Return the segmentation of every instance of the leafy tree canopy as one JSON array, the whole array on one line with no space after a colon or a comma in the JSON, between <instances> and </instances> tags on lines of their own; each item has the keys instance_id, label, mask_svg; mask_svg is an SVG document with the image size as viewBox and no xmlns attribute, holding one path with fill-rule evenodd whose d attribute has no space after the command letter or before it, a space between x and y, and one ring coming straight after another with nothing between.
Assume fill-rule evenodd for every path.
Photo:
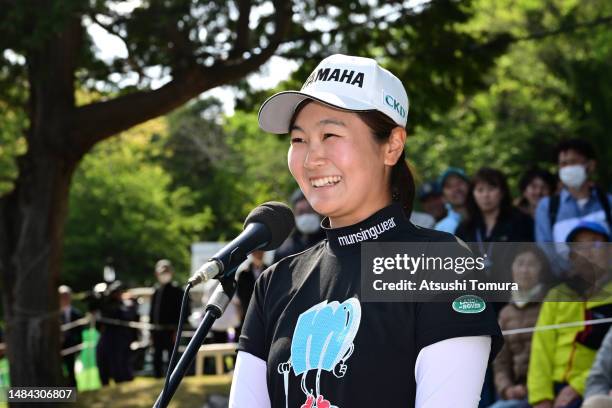
<instances>
[{"instance_id":1,"label":"leafy tree canopy","mask_svg":"<svg viewBox=\"0 0 612 408\"><path fill-rule=\"evenodd\" d=\"M173 186L172 176L161 166L147 159L147 155L154 154L155 144L150 142L152 137L168 138L164 119L158 119L146 123L98 145L84 160L75 174L70 196L70 213L67 221L65 246L63 280L80 289L86 289L102 279L102 269L110 257L116 270L118 279L139 284L145 281L152 281L155 261L164 257L171 260L180 276L188 276L190 261L189 248L201 232L212 226L213 216L210 207L203 206L195 210L193 193L187 186Z\"/></svg>"}]
</instances>

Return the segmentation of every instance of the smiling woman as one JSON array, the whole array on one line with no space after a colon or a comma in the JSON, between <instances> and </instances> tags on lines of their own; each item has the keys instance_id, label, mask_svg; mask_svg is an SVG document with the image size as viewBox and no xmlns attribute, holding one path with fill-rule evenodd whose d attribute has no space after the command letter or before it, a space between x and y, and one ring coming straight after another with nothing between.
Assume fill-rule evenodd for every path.
<instances>
[{"instance_id":1,"label":"smiling woman","mask_svg":"<svg viewBox=\"0 0 612 408\"><path fill-rule=\"evenodd\" d=\"M361 242L458 242L453 235L416 227L409 221L414 197L414 182L404 158L408 97L400 80L371 59L334 54L323 60L309 77L301 91L281 92L265 101L259 113L259 127L274 134L289 133L291 142L288 153L288 167L313 209L326 217L322 222L328 239L303 252L283 259L262 273L258 281L243 326L230 400L230 407L299 407L303 408L358 407L477 407L487 362L498 352L502 342L500 330L490 308L483 307L477 314L453 310L451 303L367 303L361 301L360 252ZM467 249L457 243L449 256L465 257Z\"/></svg>"},{"instance_id":2,"label":"smiling woman","mask_svg":"<svg viewBox=\"0 0 612 408\"><path fill-rule=\"evenodd\" d=\"M296 111L290 130L291 144L288 155L289 169L314 209L321 214L327 215L333 222L333 227L341 227L354 224L387 205L391 200L391 192L388 186L393 166L397 162L403 151L406 134L404 129L393 124L390 139L381 143L371 136L371 130L359 116L353 113L340 110L306 100Z\"/></svg>"},{"instance_id":3,"label":"smiling woman","mask_svg":"<svg viewBox=\"0 0 612 408\"><path fill-rule=\"evenodd\" d=\"M353 113L317 103L307 99L298 105L290 121L291 148L288 155L289 169L315 210L334 219L334 226L339 227L356 223L386 205L394 197L394 201L399 201L407 214L411 212L415 189L413 178L404 158L405 129L379 111L370 111ZM350 200L344 201L325 199L332 193L337 195L351 191ZM334 211L324 205L335 205L339 207ZM351 218L343 219L340 214L349 214ZM318 117L323 118L316 122L312 120ZM325 166L325 161L329 162L330 166ZM327 173L322 172L322 166ZM387 188L391 182L391 189Z\"/></svg>"}]
</instances>

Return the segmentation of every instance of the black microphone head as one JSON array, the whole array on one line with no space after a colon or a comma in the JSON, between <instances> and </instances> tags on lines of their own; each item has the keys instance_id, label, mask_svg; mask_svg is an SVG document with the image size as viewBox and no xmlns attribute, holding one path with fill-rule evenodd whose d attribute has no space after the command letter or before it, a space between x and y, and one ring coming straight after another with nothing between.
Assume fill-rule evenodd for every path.
<instances>
[{"instance_id":1,"label":"black microphone head","mask_svg":"<svg viewBox=\"0 0 612 408\"><path fill-rule=\"evenodd\" d=\"M286 204L279 202L271 201L262 204L251 211L244 222L244 227L251 223L255 222L264 224L270 232L271 238L269 242L262 250L272 250L278 248L287 238L295 226L295 221L293 212Z\"/></svg>"}]
</instances>

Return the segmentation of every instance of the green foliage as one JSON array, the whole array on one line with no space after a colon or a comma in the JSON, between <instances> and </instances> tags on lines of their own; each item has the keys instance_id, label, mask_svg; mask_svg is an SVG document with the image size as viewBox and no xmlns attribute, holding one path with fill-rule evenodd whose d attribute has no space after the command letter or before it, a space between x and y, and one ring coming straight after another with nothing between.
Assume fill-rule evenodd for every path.
<instances>
[{"instance_id":1,"label":"green foliage","mask_svg":"<svg viewBox=\"0 0 612 408\"><path fill-rule=\"evenodd\" d=\"M154 79L178 78L188 74L194 67L239 66L249 57L259 53L273 40L274 20L284 2L257 1L231 2L216 0L185 0L126 2L117 0L57 1L37 8L30 2L0 0L0 64L0 101L16 89L20 90L19 105L23 106L28 96L26 61L36 57L45 44L54 41L55 35L67 27L77 28L70 35L83 37L73 43L81 48L66 53L78 55L74 72L76 87L79 91L98 92L114 97L140 89L149 89ZM290 25L277 54L297 59L302 63L294 78L305 78L322 56L336 52L375 57L399 74L406 84L412 99L411 123L428 124L434 114L442 114L453 106L462 95L468 95L483 87L483 75L492 66L495 57L505 50L507 39L504 33L488 34L488 26L477 32L458 30L459 26L471 20L476 10L471 1L436 0L418 3L399 1L327 1L307 0L293 3ZM93 25L125 44L125 55L108 60L99 59L89 28ZM240 106L251 112L263 99L259 97L248 98ZM214 84L223 84L226 79L210 78ZM182 171L177 178L183 180L190 177ZM240 19L241 14L250 16L249 22ZM18 99L12 98L10 104L15 107ZM244 147L232 146L230 152Z\"/></svg>"},{"instance_id":2,"label":"green foliage","mask_svg":"<svg viewBox=\"0 0 612 408\"><path fill-rule=\"evenodd\" d=\"M464 167L471 173L483 165L499 167L514 179L531 163L554 170L549 151L562 136L582 136L594 142L600 155L599 178L607 185L612 182L612 154L609 143L612 118L612 31L609 24L592 23L612 15L612 3L605 0L475 0L467 1L433 0L410 8L400 1L309 1L295 2L292 28L277 54L300 61L299 69L275 90L250 91L243 81L237 85L245 94L238 104L239 111L223 121L219 103L211 100L196 101L168 116L168 130L158 123L98 145L75 173L70 200L71 211L66 230L65 280L80 288L98 280L106 258L113 256L120 277L149 278L154 261L166 256L175 262L178 271L186 271L189 244L197 240L227 239L237 234L248 211L265 200L285 200L295 186L286 166L287 140L259 131L255 112L266 96L276 90L298 87L322 57L337 52L374 57L404 80L410 99L408 157L424 179L435 178L448 164ZM131 13L117 11L120 1L57 2L48 16L29 2L0 2L0 57L0 194L10 190L17 175L15 158L25 151L27 84L25 57L77 15L87 24L96 24L125 41L128 55L108 62L97 59L92 39L85 34L75 74L78 92L90 89L115 92L113 96L151 87L151 67L161 68L161 74L178 78L196 64L205 67L227 60L239 61L244 51L265 48L274 14L267 1L253 1L258 21L251 21L252 32L238 41L237 3L220 1L141 1ZM120 81L136 77L134 87Z\"/></svg>"},{"instance_id":3,"label":"green foliage","mask_svg":"<svg viewBox=\"0 0 612 408\"><path fill-rule=\"evenodd\" d=\"M464 25L463 30L480 32L483 26L510 33L517 37L531 39L516 42L498 59L494 69L485 78L487 88L473 95L460 98L454 108L444 115L434 115L432 124L417 124L414 134L408 141L408 155L425 178L435 178L448 164L464 167L471 173L484 165L501 168L515 181L528 166L536 164L554 171L553 146L563 137L584 137L595 145L602 164L612 160L609 131L612 125L612 80L609 74L612 70L612 31L609 24L581 27L581 23L595 21L602 16L612 16L612 3L601 0L582 2L563 0L547 1L545 8L541 2L511 0L495 2L480 0L474 5L479 10L474 19ZM599 165L599 179L608 187L612 181L612 170L609 166Z\"/></svg>"},{"instance_id":4,"label":"green foliage","mask_svg":"<svg viewBox=\"0 0 612 408\"><path fill-rule=\"evenodd\" d=\"M287 164L287 154L289 143L287 138L269 134L259 129L256 113L250 113L237 111L233 116L227 119L224 127L227 133L228 141L236 157L225 167L225 171L235 177L240 186L239 190L251 199L246 203L242 210L250 210L253 206L269 200L286 201L288 197L296 186L289 172Z\"/></svg>"},{"instance_id":5,"label":"green foliage","mask_svg":"<svg viewBox=\"0 0 612 408\"><path fill-rule=\"evenodd\" d=\"M146 160L151 134L160 134L155 127L145 125L144 129L136 129L100 144L82 162L74 177L70 197L70 212L66 227L66 235L63 279L81 290L102 279L102 269L108 257L112 257L119 279L134 283L152 279L152 273L155 262L161 258L170 258L180 276L187 276L190 261L189 248L201 231L212 223L212 214L210 208L202 207L197 212L187 211L194 206L192 191L187 187L172 187L172 178L161 166Z\"/></svg>"},{"instance_id":6,"label":"green foliage","mask_svg":"<svg viewBox=\"0 0 612 408\"><path fill-rule=\"evenodd\" d=\"M188 270L190 244L200 240L219 240L230 239L242 230L242 222L250 210L260 203L271 200L285 200L294 187L286 162L287 140L259 131L256 115L239 111L222 123L219 101L208 99L195 102L169 115L167 130L162 119L153 121L100 144L84 160L74 176L70 198L70 213L67 221L63 279L77 288L84 289L99 280L107 258L112 257L119 278L139 284L152 277L151 272L156 259L169 258L183 274Z\"/></svg>"},{"instance_id":7,"label":"green foliage","mask_svg":"<svg viewBox=\"0 0 612 408\"><path fill-rule=\"evenodd\" d=\"M192 192L194 208L205 206L210 207L214 216L214 226L200 234L202 240L229 239L242 230L242 222L251 209L265 201L274 200L284 201L294 187L286 162L287 141L261 131L258 127L256 114L238 111L221 124L220 102L209 99L195 102L169 116L169 139L159 141L161 155L157 158L173 177L173 183L178 186L187 186Z\"/></svg>"},{"instance_id":8,"label":"green foliage","mask_svg":"<svg viewBox=\"0 0 612 408\"><path fill-rule=\"evenodd\" d=\"M20 155L24 154L26 150L26 139L22 136L26 120L25 115L18 109L14 109L6 105L0 101L0 196L9 192L13 189L18 173L16 158Z\"/></svg>"},{"instance_id":9,"label":"green foliage","mask_svg":"<svg viewBox=\"0 0 612 408\"><path fill-rule=\"evenodd\" d=\"M325 34L296 27L296 38L308 39L296 41L292 47L281 55L300 60L301 64L289 81L280 85L276 90L298 89L322 58L334 53L339 53L374 58L400 78L406 87L411 102L409 128L416 124L427 126L435 120L435 116L444 114L463 97L472 94L486 86L485 75L494 64L496 58L505 52L511 38L504 32L489 33L489 26L477 31L462 30L462 26L470 21L478 11L471 1L434 0L406 6L406 2L391 1L351 2L330 1L318 2L312 10L306 1L302 18L318 11L332 17L328 25L332 28ZM263 101L266 92L249 90L243 82L238 87L245 93L237 105L243 109L256 110Z\"/></svg>"}]
</instances>

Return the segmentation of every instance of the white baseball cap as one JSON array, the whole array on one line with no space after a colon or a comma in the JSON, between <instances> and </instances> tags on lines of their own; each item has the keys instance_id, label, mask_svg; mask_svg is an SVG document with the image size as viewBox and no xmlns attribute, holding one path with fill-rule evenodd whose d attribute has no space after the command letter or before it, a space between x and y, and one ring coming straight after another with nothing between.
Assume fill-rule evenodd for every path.
<instances>
[{"instance_id":1,"label":"white baseball cap","mask_svg":"<svg viewBox=\"0 0 612 408\"><path fill-rule=\"evenodd\" d=\"M286 91L275 94L266 100L262 105L259 111L259 126L264 130L271 133L280 134L289 133L289 123L299 103L307 99L311 99L338 109L353 111L380 111L402 127L406 127L409 105L408 96L402 83L397 77L387 70L379 66L375 59L335 54L322 60L305 82L300 91Z\"/></svg>"}]
</instances>

